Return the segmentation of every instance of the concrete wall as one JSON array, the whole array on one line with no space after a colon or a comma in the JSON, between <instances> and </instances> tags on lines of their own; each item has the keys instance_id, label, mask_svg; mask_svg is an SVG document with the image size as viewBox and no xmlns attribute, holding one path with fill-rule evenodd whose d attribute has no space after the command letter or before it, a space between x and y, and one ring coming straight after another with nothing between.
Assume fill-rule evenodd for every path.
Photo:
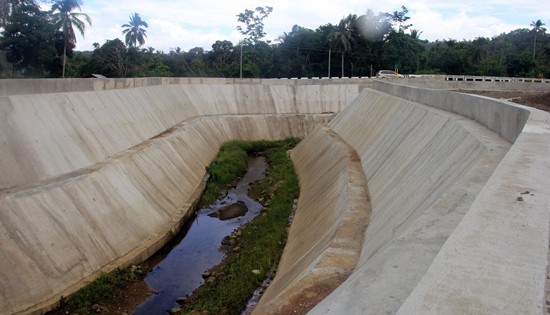
<instances>
[{"instance_id":1,"label":"concrete wall","mask_svg":"<svg viewBox=\"0 0 550 315\"><path fill-rule=\"evenodd\" d=\"M507 140L513 142L518 137L530 115L546 115L538 111L531 111L519 106L511 106L498 100L486 97L469 95L468 94L431 89L430 90L403 85L390 84L380 81L374 83L375 89L413 101L450 112L458 114L476 121L489 129L494 131ZM533 116L532 119L538 119Z\"/></svg>"},{"instance_id":2,"label":"concrete wall","mask_svg":"<svg viewBox=\"0 0 550 315\"><path fill-rule=\"evenodd\" d=\"M359 84L297 84L293 81L286 81L290 84L182 84L149 85L145 87L94 91L3 96L0 101L1 123L0 176L3 188L0 194L0 302L0 314L34 313L48 308L95 277L99 273L146 258L162 245L186 217L200 194L205 167L215 155L222 143L231 139L278 139L290 136L305 136L318 122L325 122L359 94L363 86Z\"/></svg>"},{"instance_id":3,"label":"concrete wall","mask_svg":"<svg viewBox=\"0 0 550 315\"><path fill-rule=\"evenodd\" d=\"M303 311L305 305L313 305L343 282L342 287L346 287L349 282L358 281L366 287L350 289L344 293L331 295L318 306L321 313L364 313L367 304L374 315L390 309L391 302L382 294L391 294L396 300L402 292L409 292L429 266L429 254L437 251L464 213L466 205L470 204L476 191L469 191L473 196L465 199L463 194L457 194L459 184L472 186L472 173L485 174L476 181L484 182L509 147L509 143L481 126L462 117L373 90L366 90L330 123L329 127L347 147L355 149L355 158L361 165L360 169L365 175L370 195L363 202L363 209L369 209L362 218L350 221L366 220L363 230L346 228L362 245L354 247L348 245L353 242L335 236L345 214L350 210L351 194L355 190L348 187L350 173L345 162L349 154L329 136L313 133L301 142L292 154L303 188L287 246L276 277L258 305L255 313L284 314ZM417 223L429 210L437 212L448 227L425 243L422 250L403 249L386 254L384 250L398 242L409 228ZM371 266L373 260L396 260L403 264L411 257L421 262L409 266L400 273L400 278L392 281L381 275L381 268L372 272L379 274L378 281L363 282L363 270ZM335 252L346 255L346 267L320 268L320 258ZM409 238L406 245L422 247L417 238ZM330 247L331 242L346 244L345 249ZM447 199L445 205L437 204L445 194ZM454 209L446 208L451 203ZM371 298L366 292L376 295ZM395 275L397 270L389 268ZM416 273L405 272L414 269ZM378 268L385 263L377 263Z\"/></svg>"},{"instance_id":4,"label":"concrete wall","mask_svg":"<svg viewBox=\"0 0 550 315\"><path fill-rule=\"evenodd\" d=\"M139 88L117 89L100 91L0 96L0 190L34 183L92 165L158 134L180 122L194 117L231 114L272 114L338 112L357 95L363 86L359 84L295 84L295 81L286 80L289 84L177 84L155 85Z\"/></svg>"},{"instance_id":5,"label":"concrete wall","mask_svg":"<svg viewBox=\"0 0 550 315\"><path fill-rule=\"evenodd\" d=\"M2 181L0 207L0 314L39 313L101 272L145 258L177 229L200 192L205 167L223 142L230 139L273 139L291 135L308 135L292 153L301 182L302 192L288 242L275 280L258 305L256 312L289 313L311 310L311 314L355 314L540 313L544 306L550 212L548 199L550 134L548 113L470 95L375 83L375 90L365 89L369 80L259 80L227 81L218 78L201 81L135 81L118 84L116 79L90 91L7 95L0 98L0 177ZM332 118L327 112L342 112L328 124L317 125Z\"/></svg>"},{"instance_id":6,"label":"concrete wall","mask_svg":"<svg viewBox=\"0 0 550 315\"><path fill-rule=\"evenodd\" d=\"M550 115L546 112L500 101L500 111L494 112L490 110L485 112L472 109L475 120L485 124L500 112L506 124L487 124L495 131L505 135L513 135L519 131L512 146L483 187L460 223L452 233L433 261L425 275L399 309L398 314L486 314L490 313L513 314L539 314L546 311L546 282L548 262L548 242L550 214L550 194L548 190L550 171L548 159L550 152ZM491 100L474 96L452 95L461 99L463 107L493 105ZM398 88L402 92L408 90L411 96L414 89ZM524 111L516 116L509 113ZM525 113L529 118L523 123Z\"/></svg>"},{"instance_id":7,"label":"concrete wall","mask_svg":"<svg viewBox=\"0 0 550 315\"><path fill-rule=\"evenodd\" d=\"M244 79L222 78L182 78L160 77L154 77L152 78L101 78L79 79L0 79L0 96L18 95L41 94L72 92L97 91L147 87L162 85L215 84L240 85L238 84L251 85L304 85L361 85L370 84L370 80L366 79L352 78L334 79L324 78L323 80L313 79Z\"/></svg>"},{"instance_id":8,"label":"concrete wall","mask_svg":"<svg viewBox=\"0 0 550 315\"><path fill-rule=\"evenodd\" d=\"M455 80L457 77L449 76L426 76L420 75L420 76L401 78L395 78L383 79L383 81L390 82L401 85L412 86L429 89L448 90L461 90L484 91L504 91L527 92L546 92L550 91L550 79L539 80L524 78L499 78L503 81L499 82L494 80L490 81L483 77L463 76L464 80Z\"/></svg>"},{"instance_id":9,"label":"concrete wall","mask_svg":"<svg viewBox=\"0 0 550 315\"><path fill-rule=\"evenodd\" d=\"M363 236L371 211L367 182L357 152L327 126L323 124L307 137L308 141L302 141L291 153L301 184L300 198L284 252L275 278L254 310L254 314L292 314L303 305L315 305L348 277L353 270L359 258L363 242Z\"/></svg>"},{"instance_id":10,"label":"concrete wall","mask_svg":"<svg viewBox=\"0 0 550 315\"><path fill-rule=\"evenodd\" d=\"M550 152L550 116L546 113L503 102L497 103L487 98L384 84L380 83L374 87L400 97L367 91L331 122L332 128L360 153L371 195L372 212L366 232L361 257L350 277L313 309L310 314L532 314L541 314L545 308L545 284L548 262L548 239L550 214L548 186L550 171L547 157ZM407 101L420 99L427 104L471 114L472 120ZM516 139L512 146L497 134ZM486 129L483 125L490 126L494 131Z\"/></svg>"}]
</instances>

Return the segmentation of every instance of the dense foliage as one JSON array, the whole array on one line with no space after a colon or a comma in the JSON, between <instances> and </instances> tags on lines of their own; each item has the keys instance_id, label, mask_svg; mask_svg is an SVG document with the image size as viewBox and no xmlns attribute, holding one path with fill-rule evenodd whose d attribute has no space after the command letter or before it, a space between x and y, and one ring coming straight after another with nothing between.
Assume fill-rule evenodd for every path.
<instances>
[{"instance_id":1,"label":"dense foliage","mask_svg":"<svg viewBox=\"0 0 550 315\"><path fill-rule=\"evenodd\" d=\"M392 13L375 13L369 9L364 15L349 14L336 24L327 23L314 30L295 25L273 42L264 40L263 20L273 11L271 7L259 7L237 15L237 29L248 38L236 44L226 40L217 40L209 51L199 47L184 51L178 47L168 52L159 51L152 47L146 48L140 47L144 39L146 22L140 19L137 13L131 16L125 30L131 36L123 41L117 38L107 41L101 45L96 43L93 51L74 52L74 43L65 41L64 31L54 26L54 11L43 12L38 9L36 1L6 1L15 3L0 18L4 27L0 39L0 77L50 77L61 76L64 43L68 44L66 77L86 77L95 73L111 77L171 76L182 77L258 77L271 78L345 76L372 76L377 70L398 68L400 73L435 74L462 74L500 76L550 77L550 37L542 21L526 22L526 28L519 29L490 38L479 37L473 40L462 40L444 39L431 42L421 39L422 31L414 29L409 23L408 9L404 6Z\"/></svg>"}]
</instances>

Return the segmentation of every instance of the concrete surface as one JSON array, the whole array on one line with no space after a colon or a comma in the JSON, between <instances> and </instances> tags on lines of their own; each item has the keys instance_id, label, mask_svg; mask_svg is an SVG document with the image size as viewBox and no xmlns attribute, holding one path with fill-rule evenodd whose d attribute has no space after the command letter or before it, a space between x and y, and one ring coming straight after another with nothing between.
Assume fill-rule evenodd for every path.
<instances>
[{"instance_id":1,"label":"concrete surface","mask_svg":"<svg viewBox=\"0 0 550 315\"><path fill-rule=\"evenodd\" d=\"M355 105L350 106L331 123L336 131L361 154L372 201L372 212L360 261L350 277L312 310L310 314L540 314L545 310L545 281L547 273L548 229L550 205L548 191L550 126L548 113L476 96L376 83L373 87L401 97L388 103L388 95L378 96L380 109L369 118L357 111L345 118ZM407 101L419 99L430 105L468 114L473 120L431 109L432 123L421 122L416 112L423 110L420 104L413 105L413 110L395 122L391 104L400 104L400 111L407 111ZM413 147L403 140L397 141L385 136L384 128L367 137L358 137L360 125L370 127L378 122L372 120L384 121L393 136L404 139L416 139ZM515 141L508 150L509 143L476 122L489 126L496 132ZM421 129L436 127L442 123L447 124L432 137ZM367 98L361 110L366 110L375 97L368 91L361 96ZM353 119L362 121L352 126ZM443 123L442 118L454 121ZM522 195L525 201L517 200ZM399 136L401 129L407 129Z\"/></svg>"},{"instance_id":2,"label":"concrete surface","mask_svg":"<svg viewBox=\"0 0 550 315\"><path fill-rule=\"evenodd\" d=\"M534 82L526 82L530 80L523 77L521 82L518 77L513 81L506 81L506 78L499 78L504 82L499 82L494 80L480 81L484 77L464 76L445 76L441 75L431 76L423 76L411 77L382 79L385 81L401 85L412 86L423 88L443 90L463 90L486 91L508 91L531 92L546 92L550 91L550 79L540 80L530 79ZM465 80L453 80L457 78L462 78Z\"/></svg>"},{"instance_id":3,"label":"concrete surface","mask_svg":"<svg viewBox=\"0 0 550 315\"><path fill-rule=\"evenodd\" d=\"M246 84L172 84L110 90L5 96L0 99L0 147L0 176L1 180L0 205L0 314L40 313L83 285L101 272L144 259L161 246L189 214L193 204L199 196L205 169L222 143L232 139L279 139L290 136L305 136L319 122L325 122L358 95L363 86L359 84L329 84L303 85L288 80L288 84Z\"/></svg>"},{"instance_id":4,"label":"concrete surface","mask_svg":"<svg viewBox=\"0 0 550 315\"><path fill-rule=\"evenodd\" d=\"M205 168L222 143L230 139L276 139L290 135L308 135L291 154L301 181L301 197L276 278L261 300L256 313L360 314L479 314L483 313L536 314L543 312L549 235L550 119L547 113L478 96L403 86L368 79L300 80L150 79L63 80L0 81L0 184L0 314L39 314L101 272L142 260L156 250L178 229L201 192Z\"/></svg>"},{"instance_id":5,"label":"concrete surface","mask_svg":"<svg viewBox=\"0 0 550 315\"><path fill-rule=\"evenodd\" d=\"M291 314L297 309L316 304L348 277L353 270L360 256L364 231L369 222L371 210L367 183L357 152L327 126L322 126L312 133L292 151L291 155L301 183L300 198L287 242L276 276L254 310L253 314Z\"/></svg>"},{"instance_id":6,"label":"concrete surface","mask_svg":"<svg viewBox=\"0 0 550 315\"><path fill-rule=\"evenodd\" d=\"M156 85L138 88L104 90L100 91L0 96L0 190L33 183L92 165L165 131L178 123L194 117L233 114L269 114L338 112L358 94L363 85L357 84L277 84L273 83L237 84L179 84Z\"/></svg>"}]
</instances>

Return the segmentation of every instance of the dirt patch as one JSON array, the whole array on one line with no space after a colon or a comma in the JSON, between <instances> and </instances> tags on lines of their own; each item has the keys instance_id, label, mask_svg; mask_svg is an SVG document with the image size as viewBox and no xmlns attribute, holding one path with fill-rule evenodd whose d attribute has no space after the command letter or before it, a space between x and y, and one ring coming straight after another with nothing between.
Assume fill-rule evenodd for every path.
<instances>
[{"instance_id":1,"label":"dirt patch","mask_svg":"<svg viewBox=\"0 0 550 315\"><path fill-rule=\"evenodd\" d=\"M531 107L550 112L550 92L529 92L507 91L470 91L462 90L458 92L460 92L479 95L500 99L523 105Z\"/></svg>"},{"instance_id":2,"label":"dirt patch","mask_svg":"<svg viewBox=\"0 0 550 315\"><path fill-rule=\"evenodd\" d=\"M272 313L274 314L280 315L289 314L305 314L307 313L344 281L344 279L340 279L333 277L321 281L317 281L313 284L300 291L300 293L290 298L289 301L279 310Z\"/></svg>"},{"instance_id":3,"label":"dirt patch","mask_svg":"<svg viewBox=\"0 0 550 315\"><path fill-rule=\"evenodd\" d=\"M121 315L130 315L134 311L136 307L152 294L154 294L144 281L141 279L142 278L126 282L122 288L110 297L94 305L94 309L95 313ZM81 314L78 309L69 305L61 303L59 308L46 313L48 315L66 315L68 314L72 315Z\"/></svg>"}]
</instances>

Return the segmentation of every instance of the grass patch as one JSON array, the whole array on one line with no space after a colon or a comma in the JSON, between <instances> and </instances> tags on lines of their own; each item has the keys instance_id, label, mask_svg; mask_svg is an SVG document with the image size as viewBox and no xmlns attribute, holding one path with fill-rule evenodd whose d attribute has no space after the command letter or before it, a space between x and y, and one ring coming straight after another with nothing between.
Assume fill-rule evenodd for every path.
<instances>
[{"instance_id":1,"label":"grass patch","mask_svg":"<svg viewBox=\"0 0 550 315\"><path fill-rule=\"evenodd\" d=\"M221 148L213 162L208 166L206 170L210 175L204 192L199 203L199 207L202 208L211 204L233 184L246 173L248 162L248 155L255 154L265 151L271 148L278 148L282 150L287 150L294 147L300 140L296 138L289 138L284 140L274 141L261 140L257 141L250 141L236 140L225 143Z\"/></svg>"},{"instance_id":2,"label":"grass patch","mask_svg":"<svg viewBox=\"0 0 550 315\"><path fill-rule=\"evenodd\" d=\"M72 295L62 306L72 309L81 314L90 314L94 313L92 306L95 304L108 298L120 291L128 281L135 280L139 277L129 270L120 270L118 269L108 273L102 273L92 282Z\"/></svg>"},{"instance_id":3,"label":"grass patch","mask_svg":"<svg viewBox=\"0 0 550 315\"><path fill-rule=\"evenodd\" d=\"M238 314L243 310L255 289L259 286L264 279L274 274L286 243L289 216L292 210L294 200L299 196L299 185L292 162L287 154L287 150L295 146L298 139L286 139L288 140L269 142L265 141L241 142L230 142L221 150L219 156L223 155L228 146L233 149L235 145L248 154L260 154L266 156L271 169L261 184L262 190L271 197L266 204L266 211L257 217L249 224L241 228L241 236L236 244L238 251L231 250L220 266L216 270L216 276L211 278L197 290L182 308L184 313L195 311L207 311L211 314ZM219 167L221 164L217 159L210 167ZM223 183L220 187L226 188L227 184ZM218 190L215 195L220 195Z\"/></svg>"}]
</instances>

